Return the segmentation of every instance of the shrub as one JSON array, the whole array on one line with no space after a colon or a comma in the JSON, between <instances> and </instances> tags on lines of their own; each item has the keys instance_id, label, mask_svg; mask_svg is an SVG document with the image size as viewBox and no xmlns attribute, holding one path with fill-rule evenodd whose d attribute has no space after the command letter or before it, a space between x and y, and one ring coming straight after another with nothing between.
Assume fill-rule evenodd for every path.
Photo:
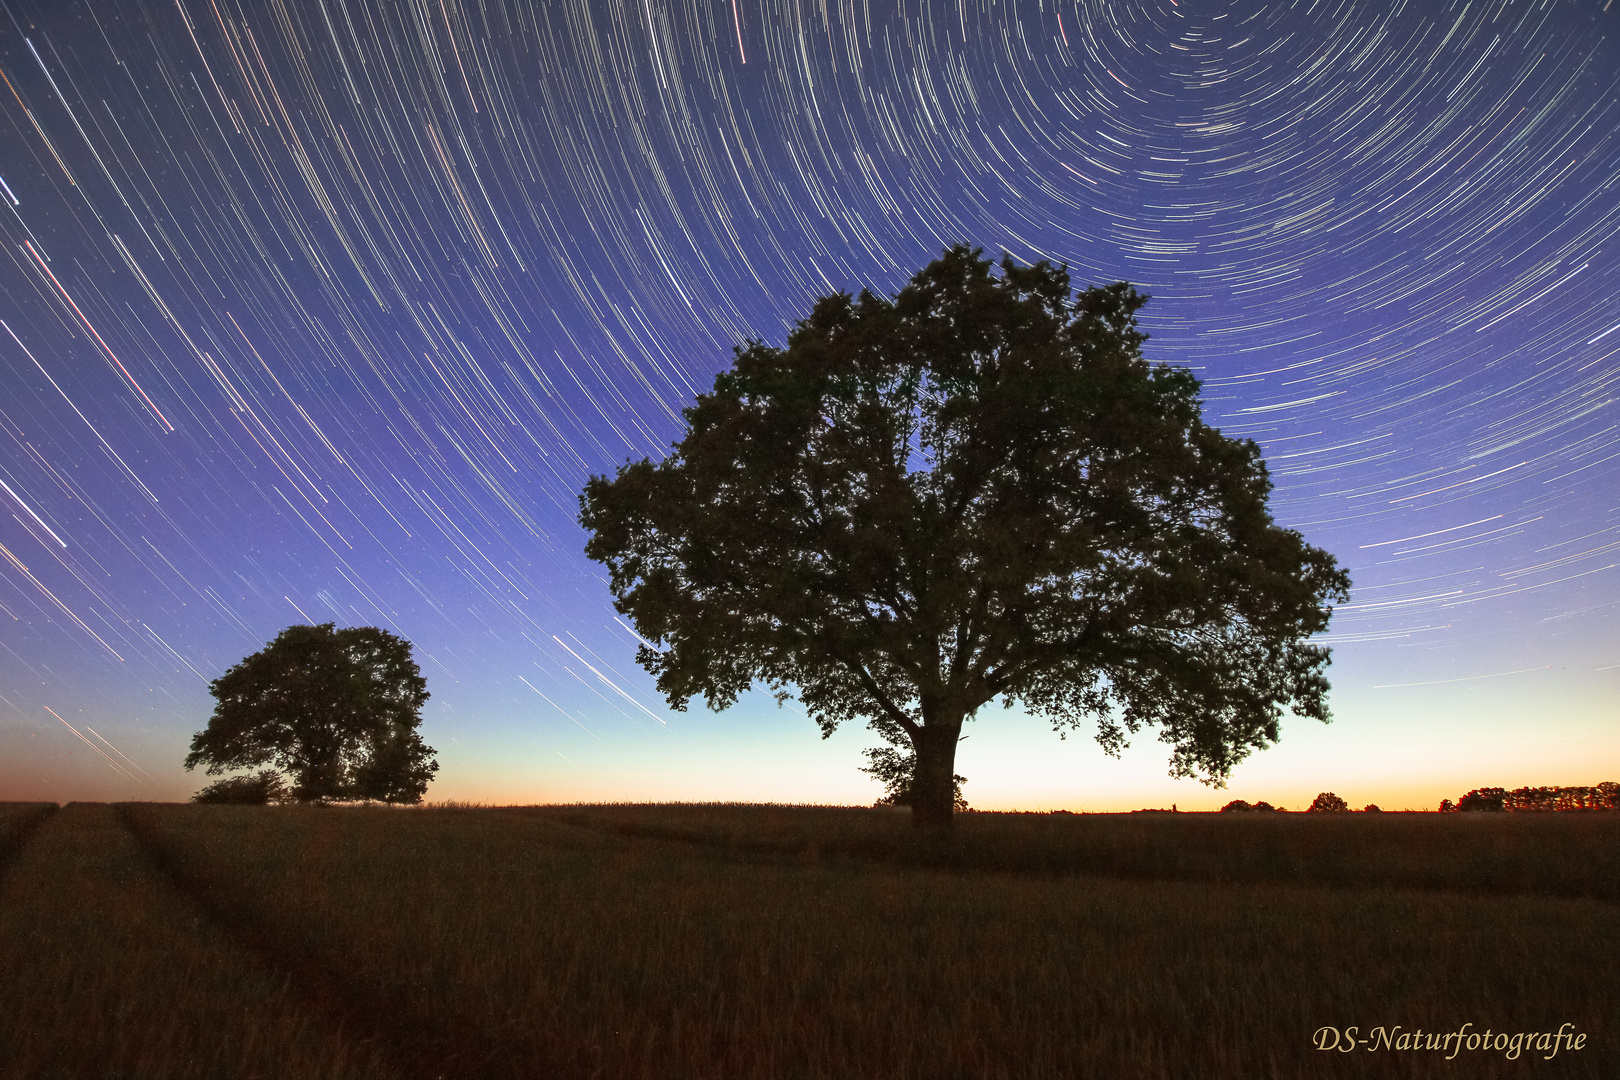
<instances>
[{"instance_id":1,"label":"shrub","mask_svg":"<svg viewBox=\"0 0 1620 1080\"><path fill-rule=\"evenodd\" d=\"M260 805L292 801L294 796L283 777L274 770L266 769L255 775L236 776L223 779L197 792L190 800L194 803Z\"/></svg>"},{"instance_id":2,"label":"shrub","mask_svg":"<svg viewBox=\"0 0 1620 1080\"><path fill-rule=\"evenodd\" d=\"M1263 800L1250 805L1245 800L1234 800L1222 808L1222 812L1276 812L1283 809L1279 807L1273 807L1270 803Z\"/></svg>"},{"instance_id":3,"label":"shrub","mask_svg":"<svg viewBox=\"0 0 1620 1080\"><path fill-rule=\"evenodd\" d=\"M1368 813L1375 813L1382 812L1380 807L1376 804L1368 804L1363 808L1363 812Z\"/></svg>"},{"instance_id":4,"label":"shrub","mask_svg":"<svg viewBox=\"0 0 1620 1080\"><path fill-rule=\"evenodd\" d=\"M1443 813L1450 813L1456 811L1456 805L1449 799L1443 799L1438 808L1438 812Z\"/></svg>"},{"instance_id":5,"label":"shrub","mask_svg":"<svg viewBox=\"0 0 1620 1080\"><path fill-rule=\"evenodd\" d=\"M1323 792L1318 794L1309 807L1307 812L1347 812L1349 808L1345 800L1332 792Z\"/></svg>"},{"instance_id":6,"label":"shrub","mask_svg":"<svg viewBox=\"0 0 1620 1080\"><path fill-rule=\"evenodd\" d=\"M893 748L885 747L863 751L871 763L860 770L873 776L885 784L886 794L875 801L874 807L908 807L913 805L912 788L916 763L916 751L908 750L904 752ZM953 810L959 812L971 810L962 792L962 784L966 782L967 777L957 774L953 778Z\"/></svg>"}]
</instances>

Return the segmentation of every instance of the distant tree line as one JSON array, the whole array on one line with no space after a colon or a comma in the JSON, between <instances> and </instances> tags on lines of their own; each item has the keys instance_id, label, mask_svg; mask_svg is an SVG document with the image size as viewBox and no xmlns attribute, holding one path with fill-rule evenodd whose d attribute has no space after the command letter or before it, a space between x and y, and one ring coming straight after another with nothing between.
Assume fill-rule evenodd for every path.
<instances>
[{"instance_id":1,"label":"distant tree line","mask_svg":"<svg viewBox=\"0 0 1620 1080\"><path fill-rule=\"evenodd\" d=\"M1594 786L1560 786L1522 787L1510 791L1500 787L1484 787L1471 790L1456 801L1445 799L1439 805L1439 812L1562 812L1620 810L1620 783L1604 782ZM1323 792L1316 797L1306 812L1346 812L1351 809L1344 799L1332 792ZM1251 804L1238 798L1221 807L1222 813L1259 812L1285 812L1284 808L1262 801ZM1382 812L1375 803L1363 807L1363 812Z\"/></svg>"},{"instance_id":2,"label":"distant tree line","mask_svg":"<svg viewBox=\"0 0 1620 1080\"><path fill-rule=\"evenodd\" d=\"M1557 786L1521 787L1510 791L1500 787L1485 787L1471 790L1454 803L1449 799L1443 800L1438 808L1441 813L1478 811L1497 812L1562 812L1600 810L1620 810L1620 783L1604 782L1594 786Z\"/></svg>"},{"instance_id":3,"label":"distant tree line","mask_svg":"<svg viewBox=\"0 0 1620 1080\"><path fill-rule=\"evenodd\" d=\"M1332 792L1323 792L1318 794L1306 811L1313 813L1333 813L1348 812L1352 809L1343 798ZM1221 808L1222 813L1255 812L1286 812L1285 808L1275 807L1264 800L1251 804L1243 800L1233 800ZM1383 811L1375 804L1369 804L1364 807L1362 812L1378 813Z\"/></svg>"}]
</instances>

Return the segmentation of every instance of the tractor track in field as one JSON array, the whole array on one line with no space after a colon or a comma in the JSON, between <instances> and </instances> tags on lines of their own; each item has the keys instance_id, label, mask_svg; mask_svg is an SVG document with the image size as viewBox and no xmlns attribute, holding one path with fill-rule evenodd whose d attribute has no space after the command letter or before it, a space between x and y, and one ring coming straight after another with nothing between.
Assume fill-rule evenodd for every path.
<instances>
[{"instance_id":1,"label":"tractor track in field","mask_svg":"<svg viewBox=\"0 0 1620 1080\"><path fill-rule=\"evenodd\" d=\"M34 811L20 816L20 820L5 837L5 843L0 848L0 878L4 877L12 865L19 857L33 836L45 822L49 820L59 809L55 803L38 804Z\"/></svg>"},{"instance_id":2,"label":"tractor track in field","mask_svg":"<svg viewBox=\"0 0 1620 1080\"><path fill-rule=\"evenodd\" d=\"M382 989L344 974L345 957L307 945L299 934L280 927L253 897L167 849L157 831L126 803L115 806L118 819L159 873L204 914L210 923L257 963L286 981L288 992L314 1014L343 1032L346 1039L375 1051L400 1080L512 1080L534 1075L567 1076L567 1070L536 1072L531 1061L521 1064L475 1019L441 1012L433 1016L407 991Z\"/></svg>"}]
</instances>

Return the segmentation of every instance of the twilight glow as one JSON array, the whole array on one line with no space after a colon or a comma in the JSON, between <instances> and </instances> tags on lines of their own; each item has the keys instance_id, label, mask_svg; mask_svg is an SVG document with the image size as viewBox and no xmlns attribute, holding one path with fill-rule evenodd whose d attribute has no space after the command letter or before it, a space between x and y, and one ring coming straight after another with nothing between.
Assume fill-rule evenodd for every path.
<instances>
[{"instance_id":1,"label":"twilight glow","mask_svg":"<svg viewBox=\"0 0 1620 1080\"><path fill-rule=\"evenodd\" d=\"M206 683L295 621L382 626L413 641L432 695L422 732L442 764L427 798L512 802L694 798L869 803L881 789L857 770L875 735L849 727L824 743L808 718L761 695L724 714L670 712L650 686L574 517L585 478L668 448L686 406L751 334L778 343L815 296L839 289L890 292L950 243L1069 263L1077 285L1127 279L1156 298L1144 312L1148 358L1197 371L1211 424L1260 442L1274 473L1276 518L1337 555L1356 582L1331 631L1334 724L1294 721L1221 792L1165 776L1168 751L1145 732L1120 762L1017 712L982 711L957 759L979 808L1211 809L1236 796L1299 808L1330 788L1353 804L1428 808L1475 785L1590 784L1620 777L1620 404L1620 5L1613 0L1272 0L905 0L565 0L541 5L494 0L2 0L0 50L0 799L182 799L207 781L179 764L213 707Z\"/></svg>"}]
</instances>

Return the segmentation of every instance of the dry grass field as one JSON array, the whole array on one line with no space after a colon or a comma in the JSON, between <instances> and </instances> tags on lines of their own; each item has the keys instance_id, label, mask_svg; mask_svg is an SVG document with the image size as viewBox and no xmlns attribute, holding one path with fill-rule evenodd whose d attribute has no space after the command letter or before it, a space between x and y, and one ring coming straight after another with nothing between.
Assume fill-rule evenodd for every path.
<instances>
[{"instance_id":1,"label":"dry grass field","mask_svg":"<svg viewBox=\"0 0 1620 1080\"><path fill-rule=\"evenodd\" d=\"M903 812L738 805L408 809L74 804L50 815L19 848L11 840L33 810L0 807L0 1074L9 1077L295 1077L914 1078L1614 1077L1620 1073L1620 815L965 815L952 838L914 837ZM1318 1028L1450 1032L1582 1032L1582 1049L1504 1051L1314 1050Z\"/></svg>"},{"instance_id":2,"label":"dry grass field","mask_svg":"<svg viewBox=\"0 0 1620 1080\"><path fill-rule=\"evenodd\" d=\"M394 1075L370 1048L322 1022L275 968L254 963L152 864L111 806L73 803L47 817L6 867L0 888L0 1075L18 1080L90 1077L134 1078L383 1077ZM10 824L22 814L0 814L0 823Z\"/></svg>"}]
</instances>

